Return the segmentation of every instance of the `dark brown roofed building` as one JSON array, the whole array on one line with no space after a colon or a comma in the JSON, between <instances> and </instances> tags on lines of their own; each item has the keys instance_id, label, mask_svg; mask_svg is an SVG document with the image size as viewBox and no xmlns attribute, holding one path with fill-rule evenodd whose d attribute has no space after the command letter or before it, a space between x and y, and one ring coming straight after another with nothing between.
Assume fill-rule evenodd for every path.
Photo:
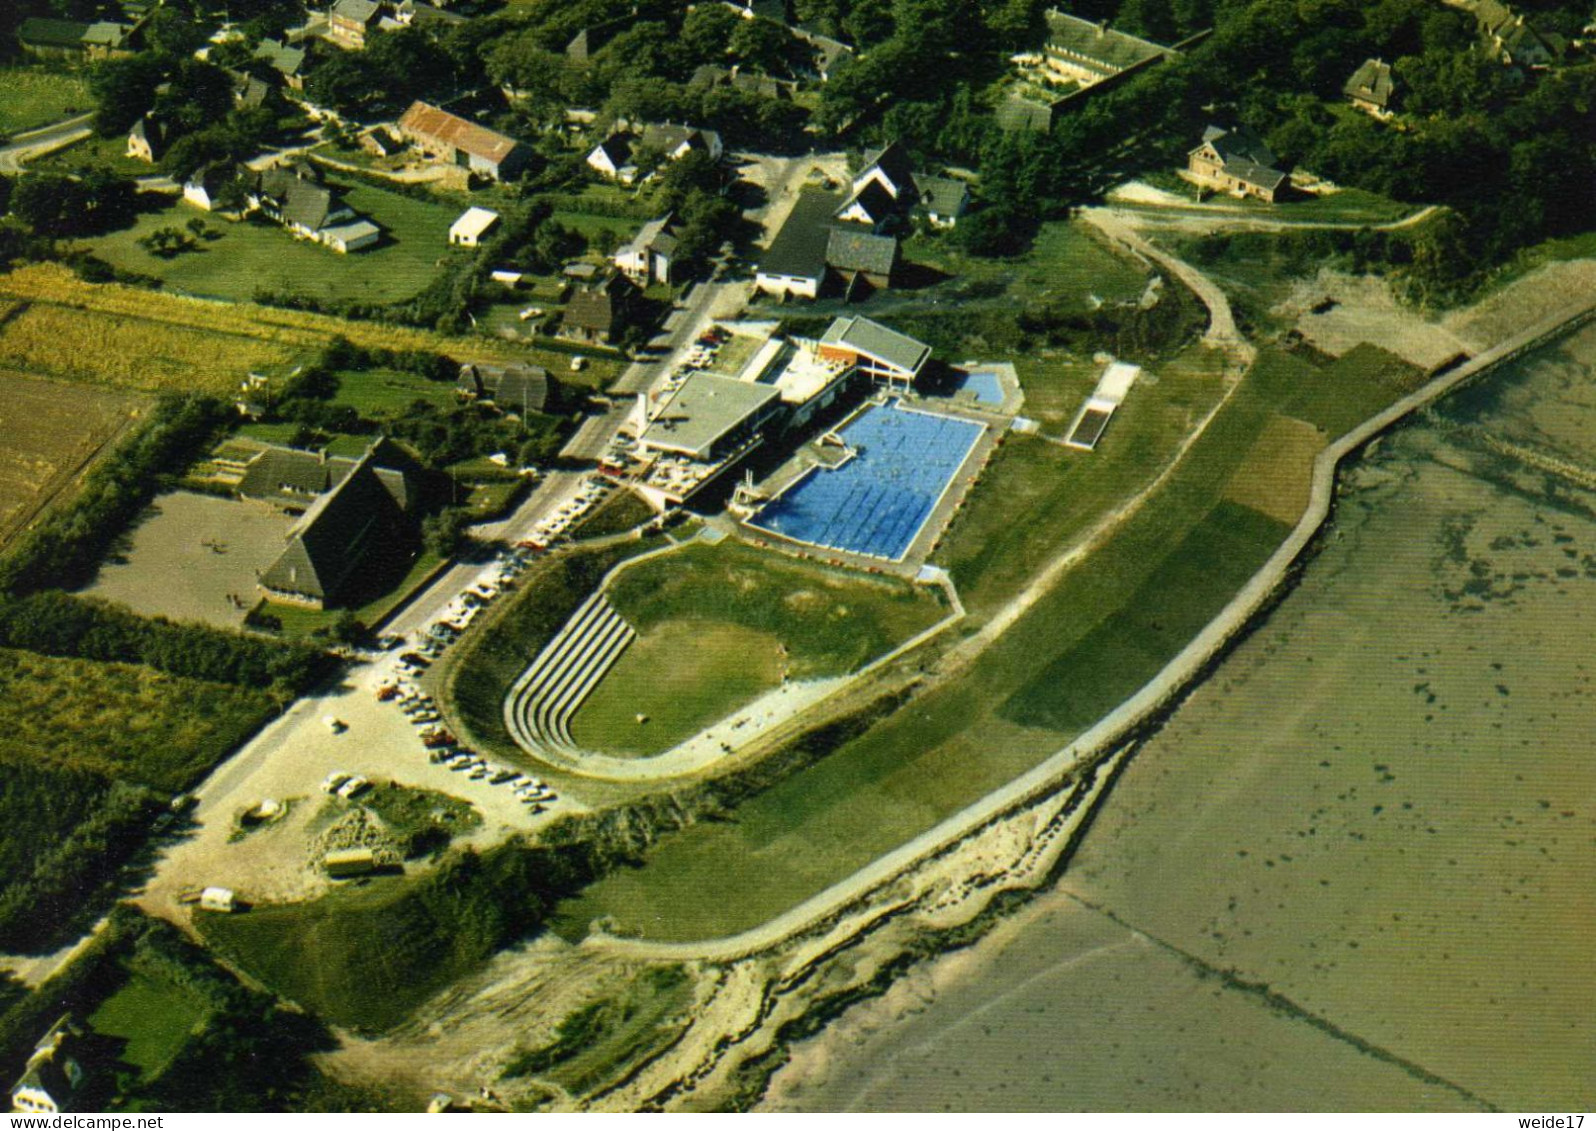
<instances>
[{"instance_id":1,"label":"dark brown roofed building","mask_svg":"<svg viewBox=\"0 0 1596 1131\"><path fill-rule=\"evenodd\" d=\"M584 341L608 343L614 340L626 323L636 291L635 286L622 275L614 272L601 281L577 289L568 303L564 315L564 329L570 335Z\"/></svg>"},{"instance_id":2,"label":"dark brown roofed building","mask_svg":"<svg viewBox=\"0 0 1596 1131\"><path fill-rule=\"evenodd\" d=\"M1287 178L1285 173L1274 167L1277 158L1258 135L1244 126L1227 129L1211 125L1205 130L1201 144L1188 155L1188 171L1192 179L1236 196L1250 196L1273 204Z\"/></svg>"}]
</instances>

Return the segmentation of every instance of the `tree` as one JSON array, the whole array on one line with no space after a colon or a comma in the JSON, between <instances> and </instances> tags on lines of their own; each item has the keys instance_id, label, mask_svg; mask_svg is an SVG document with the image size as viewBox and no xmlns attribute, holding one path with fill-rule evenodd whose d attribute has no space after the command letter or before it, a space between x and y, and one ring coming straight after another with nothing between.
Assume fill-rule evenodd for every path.
<instances>
[{"instance_id":1,"label":"tree","mask_svg":"<svg viewBox=\"0 0 1596 1131\"><path fill-rule=\"evenodd\" d=\"M462 508L448 508L422 519L422 539L427 550L441 557L453 557L464 542L469 521L468 513Z\"/></svg>"},{"instance_id":2,"label":"tree","mask_svg":"<svg viewBox=\"0 0 1596 1131\"><path fill-rule=\"evenodd\" d=\"M89 87L96 104L94 126L97 133L108 137L123 134L154 105L156 88L163 79L163 67L154 56L142 53L125 58L104 60L94 65L89 71Z\"/></svg>"},{"instance_id":3,"label":"tree","mask_svg":"<svg viewBox=\"0 0 1596 1131\"><path fill-rule=\"evenodd\" d=\"M744 64L771 74L790 73L795 40L788 30L770 21L759 19L746 20L733 17L737 25L731 34L729 46L732 54Z\"/></svg>"},{"instance_id":4,"label":"tree","mask_svg":"<svg viewBox=\"0 0 1596 1131\"><path fill-rule=\"evenodd\" d=\"M728 48L742 24L763 21L744 21L728 8L718 4L700 4L691 10L683 21L679 37L680 46L695 63L718 63L726 58Z\"/></svg>"},{"instance_id":5,"label":"tree","mask_svg":"<svg viewBox=\"0 0 1596 1131\"><path fill-rule=\"evenodd\" d=\"M218 67L194 58L184 58L172 72L166 88L157 95L154 105L156 114L180 132L192 132L223 119L233 110L232 84L229 76Z\"/></svg>"}]
</instances>

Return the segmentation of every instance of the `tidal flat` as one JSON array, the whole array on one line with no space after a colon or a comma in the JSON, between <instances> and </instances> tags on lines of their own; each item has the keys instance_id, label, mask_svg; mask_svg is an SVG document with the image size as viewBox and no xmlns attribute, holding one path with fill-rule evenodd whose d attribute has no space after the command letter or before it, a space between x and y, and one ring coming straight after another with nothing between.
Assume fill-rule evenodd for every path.
<instances>
[{"instance_id":1,"label":"tidal flat","mask_svg":"<svg viewBox=\"0 0 1596 1131\"><path fill-rule=\"evenodd\" d=\"M768 1106L805 1109L1334 1109L1583 1108L1596 1101L1596 980L1588 933L1596 917L1596 686L1596 329L1589 328L1467 389L1379 441L1344 470L1336 516L1296 586L1135 755L1058 884L972 949L923 966L884 998L855 1008L795 1052L766 1095Z\"/></svg>"}]
</instances>

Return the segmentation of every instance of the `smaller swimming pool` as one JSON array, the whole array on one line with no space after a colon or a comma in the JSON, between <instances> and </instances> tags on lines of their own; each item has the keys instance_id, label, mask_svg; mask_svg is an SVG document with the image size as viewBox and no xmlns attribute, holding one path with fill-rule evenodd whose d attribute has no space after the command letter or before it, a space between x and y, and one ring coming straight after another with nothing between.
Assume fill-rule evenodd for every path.
<instances>
[{"instance_id":1,"label":"smaller swimming pool","mask_svg":"<svg viewBox=\"0 0 1596 1131\"><path fill-rule=\"evenodd\" d=\"M972 393L978 403L996 406L1003 404L1005 397L1005 392L998 374L994 370L969 370L959 384L958 391Z\"/></svg>"}]
</instances>

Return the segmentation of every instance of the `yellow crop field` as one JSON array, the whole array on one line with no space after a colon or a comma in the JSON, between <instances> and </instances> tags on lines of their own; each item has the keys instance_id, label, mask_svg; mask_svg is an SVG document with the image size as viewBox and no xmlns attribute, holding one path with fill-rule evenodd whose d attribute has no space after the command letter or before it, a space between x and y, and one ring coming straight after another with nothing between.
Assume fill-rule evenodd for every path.
<instances>
[{"instance_id":1,"label":"yellow crop field","mask_svg":"<svg viewBox=\"0 0 1596 1131\"><path fill-rule=\"evenodd\" d=\"M44 264L25 267L0 278L0 303L24 303L26 308L0 327L0 357L15 365L85 380L96 380L146 389L183 388L232 389L248 368L288 359L307 347L319 347L338 335L364 347L438 351L463 360L509 360L526 357L527 351L485 340L454 338L425 331L248 304L219 303L120 285L86 283L60 265Z\"/></svg>"},{"instance_id":2,"label":"yellow crop field","mask_svg":"<svg viewBox=\"0 0 1596 1131\"><path fill-rule=\"evenodd\" d=\"M36 302L9 320L0 331L0 353L9 365L50 376L149 391L203 391L220 394L234 388L249 369L288 360L294 350L287 345L236 334L226 334L147 319Z\"/></svg>"}]
</instances>

